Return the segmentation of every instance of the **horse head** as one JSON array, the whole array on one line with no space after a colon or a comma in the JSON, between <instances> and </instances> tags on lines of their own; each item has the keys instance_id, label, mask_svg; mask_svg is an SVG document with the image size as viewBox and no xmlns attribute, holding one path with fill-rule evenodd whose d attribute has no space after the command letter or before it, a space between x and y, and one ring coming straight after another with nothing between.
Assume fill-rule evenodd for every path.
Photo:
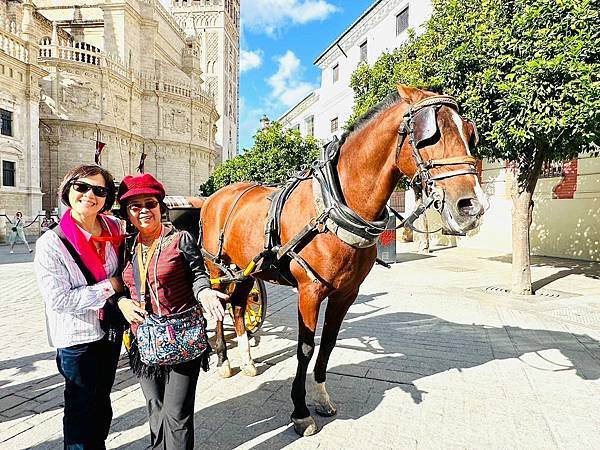
<instances>
[{"instance_id":1,"label":"horse head","mask_svg":"<svg viewBox=\"0 0 600 450\"><path fill-rule=\"evenodd\" d=\"M399 138L396 153L396 166L410 179L415 192L423 197L425 203L439 211L442 218L442 228L445 234L461 235L479 225L481 217L488 206L488 202L480 186L476 169L476 160L471 155L471 150L479 143L475 124L462 118L458 111L458 105L452 97L432 93L403 85L398 85L398 93L407 104L399 130Z\"/></svg>"}]
</instances>

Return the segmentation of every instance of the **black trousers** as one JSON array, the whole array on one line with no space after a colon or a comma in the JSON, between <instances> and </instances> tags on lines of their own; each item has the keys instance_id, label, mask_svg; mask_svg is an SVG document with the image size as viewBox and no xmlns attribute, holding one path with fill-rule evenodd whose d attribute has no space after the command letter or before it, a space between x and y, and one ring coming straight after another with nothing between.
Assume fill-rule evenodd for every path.
<instances>
[{"instance_id":1,"label":"black trousers","mask_svg":"<svg viewBox=\"0 0 600 450\"><path fill-rule=\"evenodd\" d=\"M194 446L194 411L195 393L200 370L200 358L188 362L172 366L169 371L164 377L151 379L143 377L139 378L143 393L146 399L149 418L151 445L151 449L172 450L192 450Z\"/></svg>"},{"instance_id":2,"label":"black trousers","mask_svg":"<svg viewBox=\"0 0 600 450\"><path fill-rule=\"evenodd\" d=\"M106 337L98 341L58 349L56 359L58 369L65 379L63 428L64 442L64 448L71 450L88 450L105 449L104 442L108 435L112 418L112 410L110 400L110 394L114 381L121 345L120 339L117 343L109 342Z\"/></svg>"}]
</instances>

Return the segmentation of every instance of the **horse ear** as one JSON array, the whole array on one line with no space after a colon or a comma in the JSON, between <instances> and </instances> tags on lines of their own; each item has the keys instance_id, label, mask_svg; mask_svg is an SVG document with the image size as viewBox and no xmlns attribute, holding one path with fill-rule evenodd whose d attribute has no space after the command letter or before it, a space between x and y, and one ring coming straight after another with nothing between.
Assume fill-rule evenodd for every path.
<instances>
[{"instance_id":1,"label":"horse ear","mask_svg":"<svg viewBox=\"0 0 600 450\"><path fill-rule=\"evenodd\" d=\"M421 90L411 86L399 84L397 86L397 90L400 96L407 102L411 104L415 103L420 100L424 97L423 92Z\"/></svg>"}]
</instances>

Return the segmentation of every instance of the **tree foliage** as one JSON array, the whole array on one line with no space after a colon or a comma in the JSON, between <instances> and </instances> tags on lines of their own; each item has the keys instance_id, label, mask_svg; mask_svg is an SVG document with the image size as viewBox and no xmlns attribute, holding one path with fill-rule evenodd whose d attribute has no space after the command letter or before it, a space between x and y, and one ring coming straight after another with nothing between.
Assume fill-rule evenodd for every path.
<instances>
[{"instance_id":1,"label":"tree foliage","mask_svg":"<svg viewBox=\"0 0 600 450\"><path fill-rule=\"evenodd\" d=\"M392 53L382 55L373 66L360 66L353 75L352 84L356 99L353 118L359 116L387 95L399 82L433 89L456 96L465 116L476 121L482 138L479 156L516 162L522 171L532 170L534 159L553 160L570 159L600 140L600 0L433 0L435 11L421 36L412 35L406 44Z\"/></svg>"},{"instance_id":2,"label":"tree foliage","mask_svg":"<svg viewBox=\"0 0 600 450\"><path fill-rule=\"evenodd\" d=\"M421 35L412 34L406 44L390 54L384 54L372 67L361 65L353 75L351 84L355 92L355 105L352 120L380 101L400 83L418 86L454 95L461 106L463 115L477 123L482 138L477 149L478 156L496 160L509 160L517 181L512 187L513 293L531 293L529 228L532 220L533 196L543 161L558 161L572 159L585 150L597 155L600 141L600 0L432 0L434 12Z\"/></svg>"},{"instance_id":3,"label":"tree foliage","mask_svg":"<svg viewBox=\"0 0 600 450\"><path fill-rule=\"evenodd\" d=\"M220 165L209 178L200 188L201 193L206 196L231 183L242 181L250 181L266 183L281 183L288 179L291 174L309 166L318 157L320 144L314 137L310 136L303 138L298 130L285 129L277 122L272 122L268 128L260 131L254 136L255 140L252 148Z\"/></svg>"}]
</instances>

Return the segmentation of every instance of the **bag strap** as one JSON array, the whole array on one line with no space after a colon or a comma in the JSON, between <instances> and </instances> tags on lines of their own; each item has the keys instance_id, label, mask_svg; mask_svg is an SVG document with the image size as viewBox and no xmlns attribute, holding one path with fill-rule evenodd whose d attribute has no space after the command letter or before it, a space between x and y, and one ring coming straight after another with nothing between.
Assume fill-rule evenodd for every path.
<instances>
[{"instance_id":1,"label":"bag strap","mask_svg":"<svg viewBox=\"0 0 600 450\"><path fill-rule=\"evenodd\" d=\"M50 229L57 235L62 242L65 247L68 251L76 264L84 276L89 286L96 284L96 281L94 277L91 272L84 263L76 249L66 237L58 224L54 224Z\"/></svg>"}]
</instances>

